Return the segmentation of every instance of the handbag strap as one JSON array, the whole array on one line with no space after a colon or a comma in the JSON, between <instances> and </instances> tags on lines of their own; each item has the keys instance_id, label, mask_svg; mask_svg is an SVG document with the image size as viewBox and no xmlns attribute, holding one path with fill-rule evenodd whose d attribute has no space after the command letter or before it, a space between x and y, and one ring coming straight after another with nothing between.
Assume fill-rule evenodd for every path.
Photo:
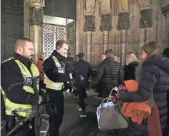
<instances>
[{"instance_id":1,"label":"handbag strap","mask_svg":"<svg viewBox=\"0 0 169 136\"><path fill-rule=\"evenodd\" d=\"M118 91L118 87L113 87L115 88L112 88L110 92L108 97L109 99L107 99L107 103L110 99L111 100L110 97L112 95L113 91L117 91L118 93L119 89Z\"/></svg>"},{"instance_id":2,"label":"handbag strap","mask_svg":"<svg viewBox=\"0 0 169 136\"><path fill-rule=\"evenodd\" d=\"M115 91L117 91L117 92L120 91L118 90L118 87L115 87L111 89L110 93L109 93L109 96L103 99L101 103L101 110L103 109L103 104L106 101L108 103L109 101L112 102L111 98L110 97L115 89ZM117 102L117 104L120 108L122 107L120 106L120 101ZM107 100L107 101L106 100ZM115 104L115 103L114 104Z\"/></svg>"}]
</instances>

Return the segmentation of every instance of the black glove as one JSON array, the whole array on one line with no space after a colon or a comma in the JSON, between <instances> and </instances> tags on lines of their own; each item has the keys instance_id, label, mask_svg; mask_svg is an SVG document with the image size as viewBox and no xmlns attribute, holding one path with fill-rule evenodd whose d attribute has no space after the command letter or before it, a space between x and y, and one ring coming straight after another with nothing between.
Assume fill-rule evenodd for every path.
<instances>
[{"instance_id":1,"label":"black glove","mask_svg":"<svg viewBox=\"0 0 169 136\"><path fill-rule=\"evenodd\" d=\"M68 81L64 83L64 90L70 89L74 86L73 85L72 81Z\"/></svg>"},{"instance_id":2,"label":"black glove","mask_svg":"<svg viewBox=\"0 0 169 136\"><path fill-rule=\"evenodd\" d=\"M27 102L34 106L38 104L39 99L38 95L29 94L28 96L27 94L27 97L25 99Z\"/></svg>"}]
</instances>

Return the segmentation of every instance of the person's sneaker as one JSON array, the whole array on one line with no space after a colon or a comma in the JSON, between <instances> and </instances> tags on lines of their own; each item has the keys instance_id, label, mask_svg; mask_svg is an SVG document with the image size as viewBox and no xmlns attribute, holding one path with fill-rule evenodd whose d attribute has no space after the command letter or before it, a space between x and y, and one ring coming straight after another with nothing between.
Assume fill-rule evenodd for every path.
<instances>
[{"instance_id":1,"label":"person's sneaker","mask_svg":"<svg viewBox=\"0 0 169 136\"><path fill-rule=\"evenodd\" d=\"M77 105L77 109L80 111L82 111L82 108L81 107Z\"/></svg>"},{"instance_id":2,"label":"person's sneaker","mask_svg":"<svg viewBox=\"0 0 169 136\"><path fill-rule=\"evenodd\" d=\"M80 115L81 118L83 118L87 117L86 112L83 111Z\"/></svg>"}]
</instances>

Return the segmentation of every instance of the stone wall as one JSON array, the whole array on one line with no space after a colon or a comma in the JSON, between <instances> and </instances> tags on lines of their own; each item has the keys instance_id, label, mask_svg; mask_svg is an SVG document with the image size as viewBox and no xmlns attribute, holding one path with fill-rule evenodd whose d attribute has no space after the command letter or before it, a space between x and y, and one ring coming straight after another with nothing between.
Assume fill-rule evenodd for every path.
<instances>
[{"instance_id":1,"label":"stone wall","mask_svg":"<svg viewBox=\"0 0 169 136\"><path fill-rule=\"evenodd\" d=\"M24 23L24 19L23 12L24 14L23 7L23 0L2 0L1 7L1 41L2 39L1 46L1 60L3 60L13 55L14 51L14 43L17 38L22 37L23 37L24 33L23 25Z\"/></svg>"},{"instance_id":2,"label":"stone wall","mask_svg":"<svg viewBox=\"0 0 169 136\"><path fill-rule=\"evenodd\" d=\"M122 53L126 53L128 51L135 51L138 55L140 46L141 46L146 43L152 41L156 41L161 48L165 48L168 44L166 38L166 20L164 16L162 15L160 7L160 1L158 0L152 0L151 2L152 16L152 20L153 24L152 27L142 28L140 28L140 13L139 0L129 0L128 2L129 12L128 10L129 15L129 19L130 27L128 30L121 30L121 31L117 29L119 11L118 0L112 0L111 3L111 14L110 12L112 19L112 27L113 28L106 32L100 30L101 24L101 9L100 5L99 0L95 0L95 4L93 7L95 8L94 15L93 13L95 24L94 22L95 28L95 29L91 31L84 31L85 19L86 11L84 10L85 8L85 0L77 0L76 7L76 53L80 52L84 52L86 55L86 59L90 62L94 64L99 63L101 58L101 56L107 48L112 48L115 54L116 55L120 57ZM105 39L107 40L105 43ZM104 44L106 43L107 45Z\"/></svg>"}]
</instances>

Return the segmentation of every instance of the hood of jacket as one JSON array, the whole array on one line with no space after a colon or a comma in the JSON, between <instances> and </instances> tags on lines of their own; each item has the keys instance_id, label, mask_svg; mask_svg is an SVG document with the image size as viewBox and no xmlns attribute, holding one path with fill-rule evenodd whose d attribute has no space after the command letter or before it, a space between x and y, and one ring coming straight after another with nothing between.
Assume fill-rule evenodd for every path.
<instances>
[{"instance_id":1,"label":"hood of jacket","mask_svg":"<svg viewBox=\"0 0 169 136\"><path fill-rule=\"evenodd\" d=\"M169 74L169 58L165 57L161 55L155 55L151 57L143 63L144 66L150 64L158 66L160 68Z\"/></svg>"}]
</instances>

